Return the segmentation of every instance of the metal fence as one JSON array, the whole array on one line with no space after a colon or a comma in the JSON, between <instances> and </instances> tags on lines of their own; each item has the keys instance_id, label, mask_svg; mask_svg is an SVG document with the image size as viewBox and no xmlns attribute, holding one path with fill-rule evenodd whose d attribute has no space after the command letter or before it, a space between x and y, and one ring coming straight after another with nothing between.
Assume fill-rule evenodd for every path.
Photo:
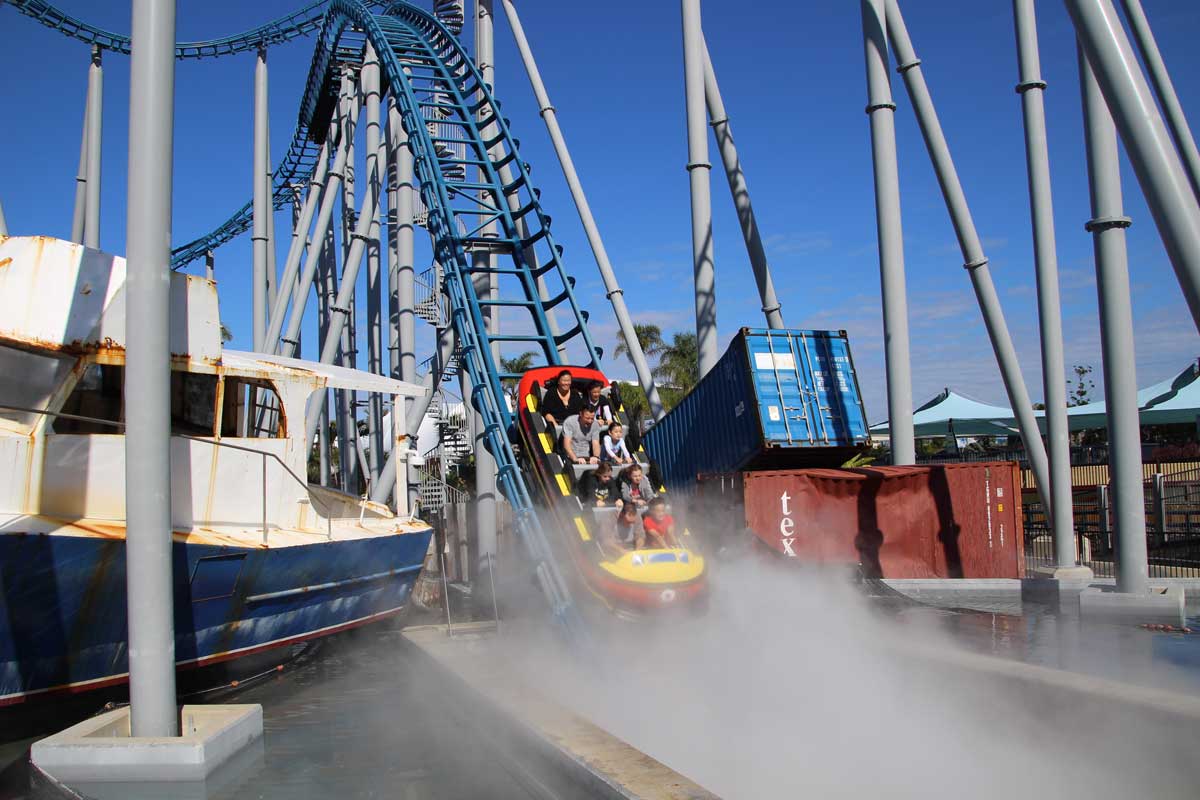
<instances>
[{"instance_id":1,"label":"metal fence","mask_svg":"<svg viewBox=\"0 0 1200 800\"><path fill-rule=\"evenodd\" d=\"M1200 466L1167 475L1155 472L1143 484L1144 490L1149 572L1150 577L1200 577ZM1098 577L1114 577L1115 541L1108 485L1095 486L1073 490L1073 505L1077 544L1080 563L1091 568ZM1053 544L1042 504L1029 495L1024 510L1026 562L1028 569L1053 567L1055 562Z\"/></svg>"}]
</instances>

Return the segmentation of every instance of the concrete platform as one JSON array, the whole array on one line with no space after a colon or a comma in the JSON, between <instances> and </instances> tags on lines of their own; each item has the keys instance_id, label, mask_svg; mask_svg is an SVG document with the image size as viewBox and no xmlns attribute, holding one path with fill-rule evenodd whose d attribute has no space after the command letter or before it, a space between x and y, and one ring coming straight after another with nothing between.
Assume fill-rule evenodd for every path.
<instances>
[{"instance_id":1,"label":"concrete platform","mask_svg":"<svg viewBox=\"0 0 1200 800\"><path fill-rule=\"evenodd\" d=\"M497 655L491 624L471 625L455 624L453 640L442 626L411 628L402 634L415 652L432 666L445 684L443 696L466 725L487 730L487 738L503 758L549 796L631 800L717 800L715 794L551 700L525 677L514 673Z\"/></svg>"},{"instance_id":2,"label":"concrete platform","mask_svg":"<svg viewBox=\"0 0 1200 800\"><path fill-rule=\"evenodd\" d=\"M182 736L176 737L130 737L130 707L119 708L93 717L35 743L31 750L31 760L36 767L61 782L70 785L84 783L199 782L263 735L263 713L260 704L242 705L184 705L180 712Z\"/></svg>"},{"instance_id":3,"label":"concrete platform","mask_svg":"<svg viewBox=\"0 0 1200 800\"><path fill-rule=\"evenodd\" d=\"M1129 594L1093 587L1085 588L1079 595L1080 617L1138 624L1161 623L1182 626L1186 623L1185 593L1182 587L1153 588L1145 594Z\"/></svg>"}]
</instances>

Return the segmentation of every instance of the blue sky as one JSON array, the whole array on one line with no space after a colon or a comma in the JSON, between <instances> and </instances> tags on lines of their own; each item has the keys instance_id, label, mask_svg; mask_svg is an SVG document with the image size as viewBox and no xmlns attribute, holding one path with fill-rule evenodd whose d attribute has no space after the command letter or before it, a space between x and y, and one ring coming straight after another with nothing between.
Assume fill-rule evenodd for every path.
<instances>
[{"instance_id":1,"label":"blue sky","mask_svg":"<svg viewBox=\"0 0 1200 800\"><path fill-rule=\"evenodd\" d=\"M761 1L752 5L708 1L703 7L705 27L789 326L847 329L871 420L886 417L871 167L858 4ZM524 23L633 315L671 331L692 330L690 225L678 4L616 0L600 4L521 0ZM1007 0L908 0L903 8L992 268L1032 397L1042 396L1031 244L1011 5ZM0 6L0 95L5 99L0 197L12 233L68 236L89 50ZM895 83L916 404L947 386L988 402L1007 404L958 248L901 83ZM253 55L180 63L177 70L174 242L187 242L218 224L250 197ZM1068 363L1101 364L1091 240L1082 227L1089 214L1073 31L1061 3L1039 3L1039 28L1047 107ZM1143 387L1175 373L1200 353L1200 342L1133 173L1125 166L1124 181L1138 363L1137 383ZM508 31L502 18L497 27L497 91L530 163L599 343L611 354L617 329ZM759 305L726 184L713 170L718 316L722 347L740 326L762 325ZM104 173L101 246L124 252L129 59L109 53L105 61ZM1143 0L1185 109L1200 131L1200 7L1177 0ZM309 38L270 50L271 157L277 161L290 141L313 46ZM295 8L301 0L250 2L179 3L179 39L210 38L246 29ZM250 241L245 236L216 253L223 316L239 347L248 347ZM64 10L113 31L129 31L129 3L59 1ZM629 365L606 359L614 377L632 376Z\"/></svg>"}]
</instances>

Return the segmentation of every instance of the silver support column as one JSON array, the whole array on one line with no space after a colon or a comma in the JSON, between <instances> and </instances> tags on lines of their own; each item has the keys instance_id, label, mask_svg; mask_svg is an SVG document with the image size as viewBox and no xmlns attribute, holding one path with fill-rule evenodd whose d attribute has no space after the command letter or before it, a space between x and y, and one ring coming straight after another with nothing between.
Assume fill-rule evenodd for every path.
<instances>
[{"instance_id":1,"label":"silver support column","mask_svg":"<svg viewBox=\"0 0 1200 800\"><path fill-rule=\"evenodd\" d=\"M2 204L0 204L0 236L8 236L9 234L7 223L4 214Z\"/></svg>"},{"instance_id":2,"label":"silver support column","mask_svg":"<svg viewBox=\"0 0 1200 800\"><path fill-rule=\"evenodd\" d=\"M71 235L71 241L79 244L83 243L86 207L87 163L88 133L88 105L90 101L90 86L85 98L85 106L81 131L80 151L76 179Z\"/></svg>"},{"instance_id":3,"label":"silver support column","mask_svg":"<svg viewBox=\"0 0 1200 800\"><path fill-rule=\"evenodd\" d=\"M696 326L700 377L706 375L720 357L717 334L710 177L711 165L708 158L708 132L705 124L704 47L701 19L700 0L681 0L683 29L683 42L689 177L690 183Z\"/></svg>"},{"instance_id":4,"label":"silver support column","mask_svg":"<svg viewBox=\"0 0 1200 800\"><path fill-rule=\"evenodd\" d=\"M486 437L482 416L474 410L475 420L475 486L477 551L477 575L484 576L484 568L489 570L497 554L497 468L494 456L486 446ZM494 90L495 82L494 57L494 20L492 0L475 0L475 61L485 84ZM495 272L489 272L483 280L475 279L477 294L490 300L498 299L498 277ZM484 319L487 332L491 335L499 334L501 322L500 307L487 305L484 310ZM489 250L474 253L474 267L492 270L495 265L495 254ZM494 220L483 227L480 235L489 239L497 236L498 226ZM501 356L499 344L493 343L490 351L495 364L499 365ZM493 138L496 132L494 125L489 125L482 132L485 138ZM494 200L485 191L480 193L480 202L489 203ZM481 117L491 113L484 108L479 113ZM468 407L473 410L476 406L472 401ZM471 386L472 395L477 389Z\"/></svg>"},{"instance_id":5,"label":"silver support column","mask_svg":"<svg viewBox=\"0 0 1200 800\"><path fill-rule=\"evenodd\" d=\"M259 48L256 58L254 80L253 149L253 211L252 234L252 334L253 349L257 352L266 352L267 301L268 216L271 212L270 188L263 178L268 172L269 150L267 121L269 112L266 55L265 48Z\"/></svg>"},{"instance_id":6,"label":"silver support column","mask_svg":"<svg viewBox=\"0 0 1200 800\"><path fill-rule=\"evenodd\" d=\"M179 730L176 706L173 607L170 427L170 329L169 308L175 46L175 4L173 0L132 0L127 237L127 308L139 310L126 316L127 357L124 388L127 425L125 442L127 528L126 555L129 683L132 737L178 736Z\"/></svg>"},{"instance_id":7,"label":"silver support column","mask_svg":"<svg viewBox=\"0 0 1200 800\"><path fill-rule=\"evenodd\" d=\"M339 198L339 191L348 160L348 139L354 135L353 118L346 125L335 123L338 133L338 142L333 165L326 174L324 188L320 193L319 208L312 236L313 242L325 242L331 230L330 223ZM310 248L305 255L301 275L301 289L295 296L286 330L279 342L279 354L290 357L294 351L295 342L301 327L310 287L316 274L319 259L327 253L330 258L334 257L333 245L327 243L317 248ZM346 108L346 101L352 97L354 88L348 76L344 76L341 85L341 95L343 102L339 103L339 121L341 117L340 110ZM278 306L276 310L280 315L278 321L273 320L267 336L268 341L274 342L273 333L282 328L285 308ZM288 281L290 266L293 262L293 254L289 253L289 261L285 268L284 280ZM306 206L315 201L314 193L310 191ZM299 264L299 253L296 253L294 262ZM327 346L327 342L322 345L322 350ZM301 226L306 225L302 217Z\"/></svg>"},{"instance_id":8,"label":"silver support column","mask_svg":"<svg viewBox=\"0 0 1200 800\"><path fill-rule=\"evenodd\" d=\"M88 78L87 127L87 161L86 170L87 180L85 190L85 220L83 238L84 246L100 249L100 220L102 141L103 95L103 73L101 61L101 49L97 46L93 46Z\"/></svg>"},{"instance_id":9,"label":"silver support column","mask_svg":"<svg viewBox=\"0 0 1200 800\"><path fill-rule=\"evenodd\" d=\"M411 431L418 431L421 421L425 418L434 399L436 391L445 380L445 369L450 356L458 346L453 326L439 329L436 349L441 356L435 360L436 367L427 374L422 382L425 389L425 394L416 398L407 416L407 428ZM396 480L397 456L393 451L382 471L379 485L373 488L370 500L386 504Z\"/></svg>"},{"instance_id":10,"label":"silver support column","mask_svg":"<svg viewBox=\"0 0 1200 800\"><path fill-rule=\"evenodd\" d=\"M354 368L353 355L355 344L350 335L350 318L358 274L366 248L366 243L373 220L378 200L375 194L378 179L375 173L369 173L363 193L363 199L354 228L349 237L351 241L344 265L337 296L331 306L331 316L327 338L320 356L320 363L335 364L339 340L343 348L343 357L351 361L342 365ZM317 412L310 407L306 424L307 437L311 438L315 433L318 422Z\"/></svg>"},{"instance_id":11,"label":"silver support column","mask_svg":"<svg viewBox=\"0 0 1200 800\"><path fill-rule=\"evenodd\" d=\"M372 374L385 375L383 345L381 252L381 203L386 167L386 158L380 159L382 136L380 70L378 58L372 46L368 43L362 74L362 84L366 116L365 132L366 166L368 181L373 181L372 192L376 200L368 231L367 248L367 368ZM378 481L384 445L385 434L383 429L384 399L378 392L368 395L368 458L369 472L373 484Z\"/></svg>"},{"instance_id":12,"label":"silver support column","mask_svg":"<svg viewBox=\"0 0 1200 800\"><path fill-rule=\"evenodd\" d=\"M212 250L210 250L205 253L205 274L207 279L211 281L215 281L215 256Z\"/></svg>"},{"instance_id":13,"label":"silver support column","mask_svg":"<svg viewBox=\"0 0 1200 800\"><path fill-rule=\"evenodd\" d=\"M1134 338L1125 235L1130 219L1123 214L1116 131L1104 99L1082 48L1079 53L1092 216L1086 227L1093 235L1099 301L1110 460L1110 481L1116 533L1116 577L1118 593L1143 594L1148 590L1147 550L1139 415L1135 367Z\"/></svg>"},{"instance_id":14,"label":"silver support column","mask_svg":"<svg viewBox=\"0 0 1200 800\"><path fill-rule=\"evenodd\" d=\"M1143 9L1139 0L1121 0L1126 15L1143 60L1149 72L1149 77L1162 108L1171 134L1181 159L1194 195L1200 199L1200 156L1185 115Z\"/></svg>"},{"instance_id":15,"label":"silver support column","mask_svg":"<svg viewBox=\"0 0 1200 800\"><path fill-rule=\"evenodd\" d=\"M1045 449L1020 368L1016 353L990 273L989 267L946 141L917 58L904 23L897 0L887 0L887 30L896 54L898 69L902 74L945 200L987 329L1005 387L1044 506L1048 510L1052 509L1049 491L1049 472Z\"/></svg>"},{"instance_id":16,"label":"silver support column","mask_svg":"<svg viewBox=\"0 0 1200 800\"><path fill-rule=\"evenodd\" d=\"M556 111L550 100L516 9L511 0L502 0L508 21L543 118L574 202L623 337L629 349L639 383L648 398L650 410L655 419L660 419L665 413L653 376L639 342L620 287L557 119Z\"/></svg>"},{"instance_id":17,"label":"silver support column","mask_svg":"<svg viewBox=\"0 0 1200 800\"><path fill-rule=\"evenodd\" d=\"M895 106L891 93L885 25L886 0L861 0L868 98L867 112L870 121L884 333L889 435L892 463L896 465L915 465L915 449L909 333L901 210L895 132Z\"/></svg>"},{"instance_id":18,"label":"silver support column","mask_svg":"<svg viewBox=\"0 0 1200 800\"><path fill-rule=\"evenodd\" d=\"M729 119L720 91L706 40L703 44L705 94L710 122L714 132L757 286L767 326L772 329L783 329L785 325L753 208L747 183L738 155Z\"/></svg>"},{"instance_id":19,"label":"silver support column","mask_svg":"<svg viewBox=\"0 0 1200 800\"><path fill-rule=\"evenodd\" d=\"M1065 0L1079 39L1109 108L1181 286L1196 325L1200 330L1200 206L1192 190L1118 16L1110 0Z\"/></svg>"},{"instance_id":20,"label":"silver support column","mask_svg":"<svg viewBox=\"0 0 1200 800\"><path fill-rule=\"evenodd\" d=\"M1056 565L1060 570L1077 566L1076 540L1074 529L1068 417L1066 411L1065 368L1056 246L1043 94L1047 84L1041 78L1034 0L1013 0L1020 81L1016 88L1022 103L1036 275L1049 467L1049 493L1052 507L1045 510L1053 535Z\"/></svg>"},{"instance_id":21,"label":"silver support column","mask_svg":"<svg viewBox=\"0 0 1200 800\"><path fill-rule=\"evenodd\" d=\"M389 137L392 145L390 163L394 165L395 182L392 188L395 200L388 208L394 215L389 231L394 243L396 323L392 331L395 343L396 374L402 381L415 383L417 379L415 294L415 240L414 203L416 194L413 157L398 109L389 105ZM416 468L406 459L407 485L409 493L408 508L413 509L419 499L420 483ZM414 433L419 431L420 418L413 425L411 416L415 403L413 398L405 397L400 411L409 419L405 429ZM386 481L382 474L377 488L382 493Z\"/></svg>"}]
</instances>

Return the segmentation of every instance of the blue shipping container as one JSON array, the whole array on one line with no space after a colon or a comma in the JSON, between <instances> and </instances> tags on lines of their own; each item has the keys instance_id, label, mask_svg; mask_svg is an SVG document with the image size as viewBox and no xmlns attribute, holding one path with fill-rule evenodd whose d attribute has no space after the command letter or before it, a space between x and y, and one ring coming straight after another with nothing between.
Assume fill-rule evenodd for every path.
<instances>
[{"instance_id":1,"label":"blue shipping container","mask_svg":"<svg viewBox=\"0 0 1200 800\"><path fill-rule=\"evenodd\" d=\"M685 489L694 484L697 475L753 469L780 469L841 465L851 451L869 439L867 421L845 331L741 329L721 359L676 407L646 433L643 441L652 460L657 463L667 488Z\"/></svg>"}]
</instances>

